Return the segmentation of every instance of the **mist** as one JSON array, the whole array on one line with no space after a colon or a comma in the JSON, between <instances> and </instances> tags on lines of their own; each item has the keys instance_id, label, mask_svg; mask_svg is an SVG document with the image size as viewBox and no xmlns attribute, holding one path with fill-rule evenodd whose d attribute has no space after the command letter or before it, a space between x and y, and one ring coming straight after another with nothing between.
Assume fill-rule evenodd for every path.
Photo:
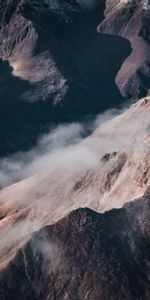
<instances>
[{"instance_id":1,"label":"mist","mask_svg":"<svg viewBox=\"0 0 150 300\"><path fill-rule=\"evenodd\" d=\"M100 212L116 207L121 207L125 202L135 198L135 191L142 194L142 189L140 190L135 179L138 173L138 180L146 169L150 158L149 131L149 102L140 102L129 110L125 108L118 110L109 110L91 120L80 123L65 124L57 126L47 134L40 137L36 147L27 152L20 152L6 158L0 159L0 183L1 187L0 196L0 202L2 218L0 224L0 236L2 243L2 249L0 246L0 254L7 262L7 253L13 254L19 246L31 237L32 233L46 225L53 224L74 209L85 206ZM51 245L44 244L42 253L47 261L49 258L53 269L53 256L58 256L59 263L59 252L57 252L57 245ZM117 153L115 160L110 160L110 164L104 162L103 157L106 153L113 153ZM105 188L106 181L111 173L112 178L109 180L112 185L109 191ZM41 245L37 242L36 246L41 253ZM86 134L91 131L92 134L87 137ZM46 258L49 252L51 257Z\"/></svg>"},{"instance_id":2,"label":"mist","mask_svg":"<svg viewBox=\"0 0 150 300\"><path fill-rule=\"evenodd\" d=\"M81 169L85 167L92 167L97 161L96 153L92 153L91 149L81 143L87 139L83 138L87 135L87 132L92 132L98 127L107 122L124 111L124 109L112 109L98 116L92 120L81 122L83 123L75 123L59 125L57 126L47 134L40 137L38 142L36 146L29 151L25 152L18 152L8 157L0 159L0 188L3 188L33 175L45 169L60 169L65 167L70 173L75 172L75 170Z\"/></svg>"}]
</instances>

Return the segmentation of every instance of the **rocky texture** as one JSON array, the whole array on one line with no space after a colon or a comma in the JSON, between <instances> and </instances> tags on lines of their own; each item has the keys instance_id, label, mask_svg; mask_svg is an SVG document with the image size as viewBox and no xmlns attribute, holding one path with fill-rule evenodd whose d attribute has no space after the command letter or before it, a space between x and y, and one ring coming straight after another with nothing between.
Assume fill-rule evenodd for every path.
<instances>
[{"instance_id":1,"label":"rocky texture","mask_svg":"<svg viewBox=\"0 0 150 300\"><path fill-rule=\"evenodd\" d=\"M129 57L125 60L120 69L117 75L116 79L116 83L124 97L129 97L138 98L147 94L149 94L150 84L149 78L150 74L150 58L149 31L150 26L149 24L150 10L149 1L141 1L137 0L133 1L111 1L107 0L106 3L105 18L103 22L99 25L98 30L100 32L112 34L121 36L127 38L131 42L132 52Z\"/></svg>"},{"instance_id":2,"label":"rocky texture","mask_svg":"<svg viewBox=\"0 0 150 300\"><path fill-rule=\"evenodd\" d=\"M150 126L149 122L150 100L147 96L120 116L102 124L92 135L81 143L72 147L68 152L60 152L56 155L48 156L47 167L38 173L0 191L0 298L4 300L21 299L31 300L61 299L65 300L74 299L108 300L106 299L146 300L150 299L149 264L149 250L150 152ZM5 61L1 62L2 75L1 80L2 109L1 122L3 135L1 153L5 153L23 147L21 138L25 135L26 148L33 143L41 130L52 121L63 121L75 118L90 112L96 112L118 102L120 98L113 81L118 72L116 81L123 95L133 97L147 93L149 89L149 7L135 1L106 1L105 19L99 27L100 35L96 31L97 20L103 18L104 3L102 1L98 11L97 1L94 7L86 7L84 2L66 1L61 6L61 1L52 2L38 1L2 1L1 10L2 19L0 33L1 43L0 56L9 62L13 69ZM133 50L126 62L122 63L131 50L128 40L130 40ZM139 197L137 201L124 205L124 203ZM89 209L99 212L109 211L101 215ZM112 103L109 98L109 94L113 94ZM5 121L9 116L9 123L7 127ZM81 103L81 99L86 99L86 104ZM20 120L20 129L15 134ZM26 140L27 132L30 132L30 137ZM10 128L13 135L9 140ZM112 36L102 35L110 32ZM95 97L91 104L91 95ZM101 10L101 17L96 13ZM117 59L113 56L116 50ZM14 88L8 93L10 86ZM100 95L103 102L99 102ZM112 68L108 75L111 63ZM9 147L6 143L6 134Z\"/></svg>"},{"instance_id":3,"label":"rocky texture","mask_svg":"<svg viewBox=\"0 0 150 300\"><path fill-rule=\"evenodd\" d=\"M146 98L133 105L130 109L119 116L103 124L88 138L81 143L72 147L69 151L56 153L49 156L47 154L43 160L44 164L46 160L46 167L35 173L35 175L1 190L0 195L0 236L1 242L0 246L1 266L7 265L9 259L13 257L16 250L29 234L45 225L54 223L66 215L71 211L80 207L88 207L99 212L122 207L125 202L142 196L145 192L150 184L150 128L149 123L150 103L150 99ZM15 236L17 240L11 240L11 235ZM35 165L30 162L32 169ZM21 168L27 168L23 164Z\"/></svg>"},{"instance_id":4,"label":"rocky texture","mask_svg":"<svg viewBox=\"0 0 150 300\"><path fill-rule=\"evenodd\" d=\"M76 120L88 114L94 114L110 107L118 106L125 98L138 98L148 95L150 86L149 77L150 54L149 41L149 15L150 9L147 1L113 1L109 0L93 1L62 1L46 1L42 0L38 1L19 0L17 1L3 0L0 9L1 18L0 27L0 58L9 62L10 68L5 62L1 62L1 102L0 106L2 113L0 131L2 139L0 150L1 155L19 150L25 150L35 143L39 134L46 131L48 127L54 123Z\"/></svg>"},{"instance_id":5,"label":"rocky texture","mask_svg":"<svg viewBox=\"0 0 150 300\"><path fill-rule=\"evenodd\" d=\"M60 123L80 118L88 114L94 114L113 106L120 104L123 100L115 84L115 78L124 60L131 52L130 44L126 39L115 36L102 35L98 34L96 29L98 22L103 19L104 7L104 1L95 1L95 6L85 7L84 1L79 2L73 1L63 1L63 6L60 0L47 2L47 1L10 1L3 0L0 9L1 18L0 27L0 56L3 60L7 60L13 69L8 67L5 62L1 62L1 86L2 94L0 106L2 113L0 132L2 139L0 150L1 155L20 149L24 150L30 147L36 140L38 134L47 129L48 126L54 122ZM3 73L7 73L7 78ZM26 136L26 142L23 141Z\"/></svg>"},{"instance_id":6,"label":"rocky texture","mask_svg":"<svg viewBox=\"0 0 150 300\"><path fill-rule=\"evenodd\" d=\"M54 225L48 226L33 234L32 237L24 247L19 249L14 258L0 274L0 295L2 300L23 299L30 300L59 299L67 300L72 299L77 300L100 300L98 299L109 300L123 299L130 300L148 300L150 296L150 284L149 279L150 267L150 256L149 252L150 242L150 226L149 222L150 212L150 196L148 191L144 197L117 210L113 210L104 214L99 214L87 208L79 209L70 213L69 215Z\"/></svg>"}]
</instances>

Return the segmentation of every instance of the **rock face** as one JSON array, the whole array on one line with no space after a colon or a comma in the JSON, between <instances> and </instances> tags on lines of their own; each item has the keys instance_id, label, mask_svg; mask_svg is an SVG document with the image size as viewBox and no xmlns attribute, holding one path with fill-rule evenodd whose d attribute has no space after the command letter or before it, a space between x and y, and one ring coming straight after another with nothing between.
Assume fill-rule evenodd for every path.
<instances>
[{"instance_id":1,"label":"rock face","mask_svg":"<svg viewBox=\"0 0 150 300\"><path fill-rule=\"evenodd\" d=\"M128 1L111 1L107 0L106 3L105 18L103 22L99 25L98 30L100 32L112 34L121 36L127 38L131 42L132 52L129 57L125 60L120 69L117 75L116 79L116 83L124 97L129 97L138 98L147 94L149 94L150 83L149 81L150 71L149 67L150 63L150 57L149 53L150 51L149 38L150 28L149 24L150 8L149 1Z\"/></svg>"},{"instance_id":2,"label":"rock face","mask_svg":"<svg viewBox=\"0 0 150 300\"><path fill-rule=\"evenodd\" d=\"M22 248L18 252L5 270L1 271L0 278L0 295L2 300L11 300L15 298L16 300L25 299L30 300L63 299L86 300L84 299L97 300L99 299L108 300L124 299L129 300L148 300L150 296L149 268L150 260L149 248L150 246L150 226L149 222L150 212L150 196L148 191L144 197L117 210L113 210L104 214L99 214L87 208L79 209L70 213L68 216L52 226L48 226L33 234L29 242Z\"/></svg>"}]
</instances>

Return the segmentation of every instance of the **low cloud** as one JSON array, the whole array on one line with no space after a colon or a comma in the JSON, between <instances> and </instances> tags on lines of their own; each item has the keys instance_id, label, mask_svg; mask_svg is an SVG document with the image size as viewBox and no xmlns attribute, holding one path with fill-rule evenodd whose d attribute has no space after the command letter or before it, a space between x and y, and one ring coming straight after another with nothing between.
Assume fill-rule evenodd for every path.
<instances>
[{"instance_id":1,"label":"low cloud","mask_svg":"<svg viewBox=\"0 0 150 300\"><path fill-rule=\"evenodd\" d=\"M2 188L12 184L23 179L33 175L44 169L58 169L65 168L67 172L73 172L79 169L86 167L91 167L97 162L97 158L93 152L88 146L83 143L85 135L89 132L94 131L97 126L100 126L116 116L122 112L122 110L110 110L105 113L96 117L94 120L81 123L75 123L63 125L60 125L41 137L36 147L27 152L20 152L13 155L9 157L4 158L0 160L0 187Z\"/></svg>"},{"instance_id":2,"label":"low cloud","mask_svg":"<svg viewBox=\"0 0 150 300\"><path fill-rule=\"evenodd\" d=\"M126 147L132 155L132 160L138 162L137 157L142 157L142 151L149 151L144 144L144 135L149 132L149 110L142 106L138 108L134 107L120 116L126 109L118 110L110 110L103 114L97 117L92 121L62 125L58 126L45 135L40 138L36 147L29 151L24 153L16 153L15 155L0 160L0 183L1 187L8 187L0 192L1 200L0 204L6 214L6 218L2 219L0 232L1 242L0 253L2 258L6 250L12 252L15 248L25 236L42 227L46 224L50 224L64 216L71 210L80 207L87 206L99 211L106 200L100 189L99 178L102 178L103 172L103 163L101 159L103 155L107 152L119 151ZM96 185L89 184L87 189L79 190L74 191L75 183L79 182L88 171L95 168L98 172L93 175L99 176ZM118 185L122 189L117 192L122 200L122 193L130 197L131 191L136 185L129 187L128 176L127 171L134 170L132 165L119 175ZM58 255L56 246L44 244L43 253L46 260L49 253L54 257ZM114 193L111 198L112 206L115 206L115 198L116 194ZM88 131L93 132L92 136L85 138ZM27 179L16 185L12 184L23 179ZM7 216L7 210L11 209L11 214ZM37 248L41 249L39 242ZM89 180L91 180L89 171ZM51 264L54 268L52 260Z\"/></svg>"}]
</instances>

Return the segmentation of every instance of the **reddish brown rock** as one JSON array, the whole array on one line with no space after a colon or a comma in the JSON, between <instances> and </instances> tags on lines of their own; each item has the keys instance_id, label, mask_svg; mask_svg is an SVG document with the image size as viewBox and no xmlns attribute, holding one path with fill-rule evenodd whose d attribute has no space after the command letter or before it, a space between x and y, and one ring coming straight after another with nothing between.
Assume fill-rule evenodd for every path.
<instances>
[{"instance_id":1,"label":"reddish brown rock","mask_svg":"<svg viewBox=\"0 0 150 300\"><path fill-rule=\"evenodd\" d=\"M113 4L109 5L111 1L106 1L106 5L105 18L103 22L99 25L98 30L99 32L104 33L118 35L128 39L131 42L132 52L129 57L125 60L120 69L117 75L116 79L116 83L124 97L134 98L136 99L142 96L149 94L150 84L149 80L150 74L150 47L149 43L150 29L149 19L150 15L150 9L149 5L144 5L144 1L130 1L113 1Z\"/></svg>"}]
</instances>

